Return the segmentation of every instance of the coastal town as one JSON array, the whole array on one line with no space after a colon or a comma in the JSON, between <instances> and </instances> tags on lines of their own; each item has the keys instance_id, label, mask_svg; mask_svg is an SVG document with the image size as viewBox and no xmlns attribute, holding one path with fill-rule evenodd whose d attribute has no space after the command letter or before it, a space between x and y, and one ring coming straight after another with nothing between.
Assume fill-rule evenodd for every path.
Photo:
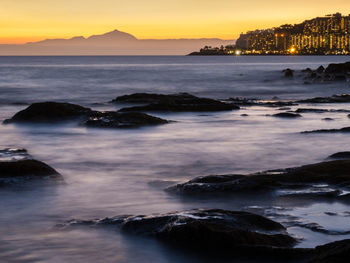
<instances>
[{"instance_id":1,"label":"coastal town","mask_svg":"<svg viewBox=\"0 0 350 263\"><path fill-rule=\"evenodd\" d=\"M206 46L199 51L191 53L191 55L350 55L350 15L344 17L341 13L337 13L304 21L303 23L293 25L289 24L283 25L279 27L267 29L251 31L241 34L234 45L215 47Z\"/></svg>"}]
</instances>

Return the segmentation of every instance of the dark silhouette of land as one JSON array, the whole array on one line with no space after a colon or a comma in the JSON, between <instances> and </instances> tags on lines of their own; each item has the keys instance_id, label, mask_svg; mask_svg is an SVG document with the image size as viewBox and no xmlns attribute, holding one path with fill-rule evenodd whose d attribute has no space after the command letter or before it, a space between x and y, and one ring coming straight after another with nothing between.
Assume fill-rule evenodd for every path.
<instances>
[{"instance_id":1,"label":"dark silhouette of land","mask_svg":"<svg viewBox=\"0 0 350 263\"><path fill-rule=\"evenodd\" d=\"M41 41L17 45L13 44L8 45L4 44L0 45L0 55L184 55L190 52L206 45L213 46L229 45L235 42L234 40L225 40L214 38L192 39L138 39L130 34L116 30L100 35L94 35L87 38L80 36L69 39L48 39Z\"/></svg>"}]
</instances>

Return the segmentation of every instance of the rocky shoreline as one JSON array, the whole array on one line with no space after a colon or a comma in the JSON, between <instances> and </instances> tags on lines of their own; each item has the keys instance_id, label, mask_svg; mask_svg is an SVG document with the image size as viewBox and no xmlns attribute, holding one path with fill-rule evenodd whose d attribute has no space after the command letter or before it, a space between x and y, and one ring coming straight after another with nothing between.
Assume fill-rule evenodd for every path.
<instances>
[{"instance_id":1,"label":"rocky shoreline","mask_svg":"<svg viewBox=\"0 0 350 263\"><path fill-rule=\"evenodd\" d=\"M348 235L350 231L331 231L316 224L306 224L297 220L280 223L257 213L216 209L193 209L160 214L140 215L123 215L100 219L76 219L65 221L55 227L60 231L73 229L79 227L88 228L103 227L129 235L150 237L172 246L205 255L210 254L220 259L264 259L276 262L303 262L307 263L348 262L347 258L350 254L350 240L343 240L312 248L297 248L300 239L288 233L288 227L301 227L315 232L333 235ZM284 101L277 98L270 101L245 98L232 98L220 100L198 97L187 93L171 94L135 93L117 97L111 101L109 105L126 106L116 111L99 111L71 103L49 102L34 103L3 122L7 125L30 124L36 125L43 124L52 126L63 122L70 122L77 126L92 128L136 128L169 124L173 121L151 115L148 113L219 112L235 112L248 107L272 107L275 114L269 114L267 118L287 123L293 119L303 121L303 117L312 114L338 113L350 114L350 109L313 108L309 105L344 103L350 103L350 95L346 94L291 101ZM261 197L278 202L285 200L296 200L305 203L316 203L321 201L348 203L350 199L350 153L344 151L328 156L323 162L297 167L266 171L249 174L233 174L201 176L163 189L168 196L189 197L199 200L204 197L209 200L218 194L229 200L241 195ZM0 186L9 188L33 181L63 181L63 176L49 165L35 159L24 149L15 149L7 148L0 151ZM316 70L307 69L302 72L309 81L347 81L349 76L349 63L343 64L331 64L326 68L320 67ZM318 133L350 133L350 126L345 128L323 129L298 132L304 135ZM294 72L289 69L284 71L285 77L291 78L295 77ZM241 114L242 117L249 117L249 114Z\"/></svg>"}]
</instances>

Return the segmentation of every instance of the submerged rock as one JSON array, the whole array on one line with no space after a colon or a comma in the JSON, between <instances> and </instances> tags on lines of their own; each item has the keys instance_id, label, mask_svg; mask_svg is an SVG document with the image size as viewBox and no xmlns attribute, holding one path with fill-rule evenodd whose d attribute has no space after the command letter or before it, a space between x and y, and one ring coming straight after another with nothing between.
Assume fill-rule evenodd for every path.
<instances>
[{"instance_id":1,"label":"submerged rock","mask_svg":"<svg viewBox=\"0 0 350 263\"><path fill-rule=\"evenodd\" d=\"M49 178L61 178L60 174L54 169L48 165L40 161L35 160L29 155L25 149L5 149L0 151L0 185L4 186L4 185L16 183L21 179L26 179L24 180L32 179L48 177Z\"/></svg>"},{"instance_id":2,"label":"submerged rock","mask_svg":"<svg viewBox=\"0 0 350 263\"><path fill-rule=\"evenodd\" d=\"M276 107L282 107L293 106L297 106L298 104L292 101L283 101L277 100L280 98L273 98L272 101L261 100L253 98L248 98L236 97L232 97L234 98L229 98L228 101L236 105L243 106L257 106Z\"/></svg>"},{"instance_id":3,"label":"submerged rock","mask_svg":"<svg viewBox=\"0 0 350 263\"><path fill-rule=\"evenodd\" d=\"M88 120L83 123L88 127L112 128L129 128L153 125L167 124L169 121L143 113L137 112L122 113L112 112L97 112L91 116L90 116Z\"/></svg>"},{"instance_id":4,"label":"submerged rock","mask_svg":"<svg viewBox=\"0 0 350 263\"><path fill-rule=\"evenodd\" d=\"M93 111L92 110L78 105L68 103L48 102L41 103L35 103L31 105L27 108L15 114L11 119L5 120L4 124L5 123L35 122L39 122L46 123L62 121L68 120L76 118L83 116L86 116Z\"/></svg>"},{"instance_id":5,"label":"submerged rock","mask_svg":"<svg viewBox=\"0 0 350 263\"><path fill-rule=\"evenodd\" d=\"M350 160L338 160L336 161L324 162L300 167L274 171L269 171L256 174L246 175L215 175L199 177L182 184L177 185L166 189L167 191L175 193L186 194L219 193L246 193L250 192L267 194L283 189L311 189L315 187L315 184L325 184L333 186L329 196L336 198L343 193L334 191L340 190L344 187L350 187ZM306 191L300 191L300 196L305 197Z\"/></svg>"},{"instance_id":6,"label":"submerged rock","mask_svg":"<svg viewBox=\"0 0 350 263\"><path fill-rule=\"evenodd\" d=\"M129 107L121 109L120 112L143 111L151 111L174 112L195 112L218 111L227 111L239 109L239 107L233 104L229 103L222 102L217 100L205 98L200 98L187 93L174 94L170 95L157 94L139 93L134 94L117 97L113 102L141 103L150 103L150 104L142 106Z\"/></svg>"},{"instance_id":7,"label":"submerged rock","mask_svg":"<svg viewBox=\"0 0 350 263\"><path fill-rule=\"evenodd\" d=\"M296 101L299 103L349 103L350 101L350 94L342 94L340 95L334 95L330 97L319 97L308 99Z\"/></svg>"},{"instance_id":8,"label":"submerged rock","mask_svg":"<svg viewBox=\"0 0 350 263\"><path fill-rule=\"evenodd\" d=\"M284 77L289 78L295 77L294 76L294 71L288 68L288 69L283 70L284 76Z\"/></svg>"},{"instance_id":9,"label":"submerged rock","mask_svg":"<svg viewBox=\"0 0 350 263\"><path fill-rule=\"evenodd\" d=\"M196 99L197 97L187 93L169 94L144 93L135 93L133 94L120 96L113 100L112 101L112 102L133 103L162 103L166 102L179 101Z\"/></svg>"},{"instance_id":10,"label":"submerged rock","mask_svg":"<svg viewBox=\"0 0 350 263\"><path fill-rule=\"evenodd\" d=\"M328 110L324 109L320 109L304 108L300 108L298 109L294 112L299 113L322 113L329 112Z\"/></svg>"},{"instance_id":11,"label":"submerged rock","mask_svg":"<svg viewBox=\"0 0 350 263\"><path fill-rule=\"evenodd\" d=\"M329 109L331 110L325 109L308 108L300 108L295 111L297 113L346 113L350 112L350 110L340 109Z\"/></svg>"},{"instance_id":12,"label":"submerged rock","mask_svg":"<svg viewBox=\"0 0 350 263\"><path fill-rule=\"evenodd\" d=\"M119 226L122 232L133 234L151 236L161 240L175 245L181 247L197 250L203 253L215 253L219 257L224 254L234 258L242 254L248 255L255 251L270 256L276 255L278 248L287 253L288 249L296 244L296 240L287 234L285 227L278 223L262 216L246 212L229 211L216 209L210 210L205 210L197 209L171 213L134 216L119 216L100 220L84 221L74 220L68 222L62 226L80 226L84 225L103 226ZM280 255L284 254L279 250Z\"/></svg>"},{"instance_id":13,"label":"submerged rock","mask_svg":"<svg viewBox=\"0 0 350 263\"><path fill-rule=\"evenodd\" d=\"M302 117L302 115L294 113L286 112L282 112L284 113L279 113L272 115L273 117L286 118L297 118Z\"/></svg>"},{"instance_id":14,"label":"submerged rock","mask_svg":"<svg viewBox=\"0 0 350 263\"><path fill-rule=\"evenodd\" d=\"M78 105L66 103L48 102L43 103L36 103L21 111L16 114L10 119L4 121L5 124L12 123L48 123L72 120L78 120L88 127L111 128L129 128L153 125L165 124L169 121L142 113L135 113L101 112L82 107Z\"/></svg>"}]
</instances>

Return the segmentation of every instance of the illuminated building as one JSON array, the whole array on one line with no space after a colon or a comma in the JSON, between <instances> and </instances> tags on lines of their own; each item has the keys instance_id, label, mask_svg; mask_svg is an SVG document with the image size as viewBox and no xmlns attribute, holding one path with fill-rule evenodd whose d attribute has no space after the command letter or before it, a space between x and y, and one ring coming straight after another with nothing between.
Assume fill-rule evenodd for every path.
<instances>
[{"instance_id":1,"label":"illuminated building","mask_svg":"<svg viewBox=\"0 0 350 263\"><path fill-rule=\"evenodd\" d=\"M343 16L339 13L334 14L305 21L301 24L289 25L284 25L276 28L261 30L250 31L245 34L241 34L240 38L236 42L237 47L243 49L245 54L350 54L350 15L346 16Z\"/></svg>"}]
</instances>

